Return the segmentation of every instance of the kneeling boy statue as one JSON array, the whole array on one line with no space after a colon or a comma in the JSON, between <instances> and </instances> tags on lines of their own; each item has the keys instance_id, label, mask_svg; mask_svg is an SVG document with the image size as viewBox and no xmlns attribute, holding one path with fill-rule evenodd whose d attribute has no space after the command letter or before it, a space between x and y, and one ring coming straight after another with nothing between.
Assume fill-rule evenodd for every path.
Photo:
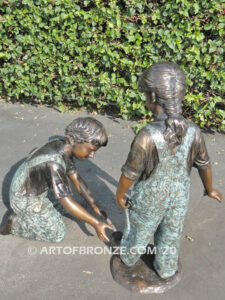
<instances>
[{"instance_id":1,"label":"kneeling boy statue","mask_svg":"<svg viewBox=\"0 0 225 300\"><path fill-rule=\"evenodd\" d=\"M96 204L86 184L79 175L72 159L73 156L79 160L84 160L93 157L96 151L102 146L106 146L108 139L105 129L101 123L95 119L89 117L87 118L78 118L66 127L64 139L57 139L50 141L43 146L37 149L31 153L17 170L12 180L10 188L10 205L13 211L0 234L11 234L23 237L28 239L41 240L52 242L58 242L62 241L66 233L66 227L59 212L55 207L60 202L63 207L72 215L85 222L89 223L96 231L99 239L109 241L105 231L106 228L112 229L109 225L95 218L73 199L72 191L68 179L72 181L78 191L90 205L96 214L104 217L104 213ZM55 198L52 203L48 195L49 190L53 191Z\"/></svg>"}]
</instances>

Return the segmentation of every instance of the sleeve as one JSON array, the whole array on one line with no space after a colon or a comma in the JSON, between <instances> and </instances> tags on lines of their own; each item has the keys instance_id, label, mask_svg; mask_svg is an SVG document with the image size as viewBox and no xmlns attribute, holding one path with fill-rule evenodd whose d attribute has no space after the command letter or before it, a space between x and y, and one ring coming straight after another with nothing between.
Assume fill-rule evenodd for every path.
<instances>
[{"instance_id":1,"label":"sleeve","mask_svg":"<svg viewBox=\"0 0 225 300\"><path fill-rule=\"evenodd\" d=\"M63 198L69 196L67 195L72 195L72 193L71 188L69 183L68 178L63 167L59 164L54 162L50 164L50 169L52 184L53 190L56 197L57 198Z\"/></svg>"},{"instance_id":2,"label":"sleeve","mask_svg":"<svg viewBox=\"0 0 225 300\"><path fill-rule=\"evenodd\" d=\"M67 175L72 174L78 171L77 170L75 163L74 163L72 158L67 156L65 156L63 157L66 165L66 173Z\"/></svg>"},{"instance_id":3,"label":"sleeve","mask_svg":"<svg viewBox=\"0 0 225 300\"><path fill-rule=\"evenodd\" d=\"M195 167L199 169L207 167L210 163L210 159L208 154L205 142L202 134L199 128L197 126L196 133L194 146L195 148L195 156L193 164L194 166Z\"/></svg>"},{"instance_id":4,"label":"sleeve","mask_svg":"<svg viewBox=\"0 0 225 300\"><path fill-rule=\"evenodd\" d=\"M147 150L146 152L147 146L147 133L143 130L142 129L134 139L131 145L130 151L127 158L126 163L123 165L121 170L124 175L125 176L131 180L136 181L137 181L142 174L146 167L147 161Z\"/></svg>"}]
</instances>

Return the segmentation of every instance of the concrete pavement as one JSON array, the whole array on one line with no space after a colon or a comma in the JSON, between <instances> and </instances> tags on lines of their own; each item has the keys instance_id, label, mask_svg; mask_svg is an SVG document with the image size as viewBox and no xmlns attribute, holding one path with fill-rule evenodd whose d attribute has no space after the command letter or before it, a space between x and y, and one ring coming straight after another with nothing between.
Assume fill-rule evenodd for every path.
<instances>
[{"instance_id":1,"label":"concrete pavement","mask_svg":"<svg viewBox=\"0 0 225 300\"><path fill-rule=\"evenodd\" d=\"M164 299L168 300L193 299L224 299L225 289L225 234L224 201L221 205L215 200L203 196L203 188L197 172L193 169L191 177L191 198L183 232L180 255L182 266L182 281L174 288L162 295L144 295L132 294L113 281L109 267L110 255L84 254L77 252L83 247L95 247L99 253L104 245L97 237L94 231L89 225L85 226L82 222L64 217L68 231L65 240L59 244L49 244L45 242L31 241L12 236L0 236L0 299L83 299L109 299ZM47 142L49 137L63 135L65 126L76 117L90 115L101 121L105 126L110 138L108 146L99 150L93 160L89 160L78 164L78 170L88 184L94 196L106 209L110 219L118 230L122 230L124 225L124 214L115 204L114 196L122 165L125 161L134 134L131 127L134 123L104 115L92 115L86 112L70 113L61 113L52 108L44 106L33 106L19 103L13 104L0 101L0 135L1 139L0 158L1 163L0 176L2 191L0 198L0 213L1 221L7 210L8 202L8 189L13 175L19 164L31 150ZM225 134L205 134L205 138L212 163L214 184L225 196ZM87 207L81 198L75 193L76 198L83 206Z\"/></svg>"}]
</instances>

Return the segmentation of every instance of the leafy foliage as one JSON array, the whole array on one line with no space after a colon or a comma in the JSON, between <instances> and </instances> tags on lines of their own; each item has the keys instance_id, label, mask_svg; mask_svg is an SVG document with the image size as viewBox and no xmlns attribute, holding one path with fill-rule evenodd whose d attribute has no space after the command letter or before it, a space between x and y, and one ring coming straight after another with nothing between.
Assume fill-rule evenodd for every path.
<instances>
[{"instance_id":1,"label":"leafy foliage","mask_svg":"<svg viewBox=\"0 0 225 300\"><path fill-rule=\"evenodd\" d=\"M53 103L69 101L75 105L82 106L93 105L98 109L104 108L117 110L124 119L133 117L144 118L151 116L145 108L144 95L139 92L137 86L137 79L145 68L149 67L152 63L162 61L174 61L186 71L188 88L187 95L184 105L185 116L191 118L202 126L215 126L219 129L225 129L224 110L215 108L215 102L224 102L225 78L224 49L225 5L223 0L210 1L206 0L162 0L158 1L136 0L34 0L0 0L0 33L1 37L0 54L1 75L0 84L0 93L12 99Z\"/></svg>"}]
</instances>

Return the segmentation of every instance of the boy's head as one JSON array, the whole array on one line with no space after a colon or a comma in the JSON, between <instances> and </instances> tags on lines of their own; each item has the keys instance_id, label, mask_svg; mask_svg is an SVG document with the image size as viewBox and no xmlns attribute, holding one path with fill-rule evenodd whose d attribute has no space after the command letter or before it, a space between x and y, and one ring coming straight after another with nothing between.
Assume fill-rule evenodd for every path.
<instances>
[{"instance_id":1,"label":"boy's head","mask_svg":"<svg viewBox=\"0 0 225 300\"><path fill-rule=\"evenodd\" d=\"M84 118L78 118L73 121L66 127L65 132L65 136L70 145L73 147L73 153L78 159L83 160L94 156L95 151L96 151L101 147L107 145L108 139L106 131L102 123L95 119L90 117Z\"/></svg>"}]
</instances>

